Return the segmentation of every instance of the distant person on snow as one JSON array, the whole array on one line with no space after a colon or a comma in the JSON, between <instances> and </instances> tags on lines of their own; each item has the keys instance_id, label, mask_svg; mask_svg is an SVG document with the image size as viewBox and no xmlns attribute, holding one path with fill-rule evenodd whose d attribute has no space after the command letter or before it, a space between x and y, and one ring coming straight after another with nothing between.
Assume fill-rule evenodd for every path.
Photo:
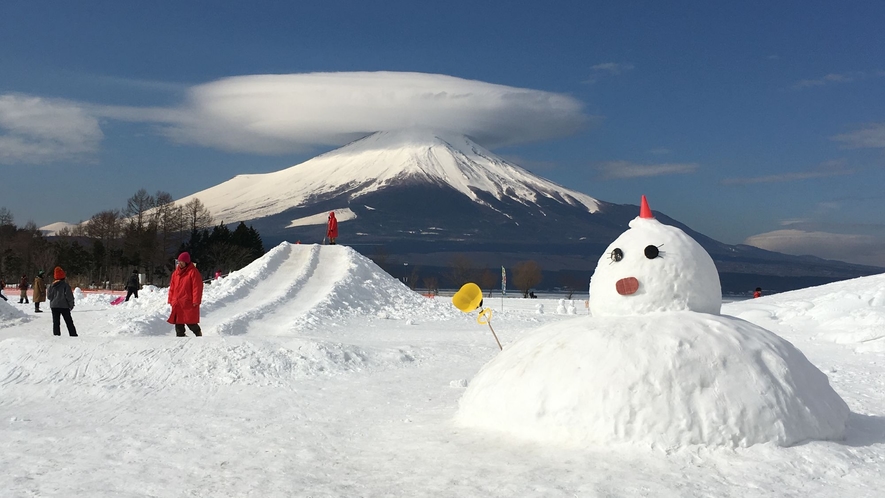
<instances>
[{"instance_id":1,"label":"distant person on snow","mask_svg":"<svg viewBox=\"0 0 885 498\"><path fill-rule=\"evenodd\" d=\"M183 252L178 257L177 267L172 274L168 294L168 302L172 307L171 314L167 321L175 325L176 337L185 337L185 324L197 336L202 336L201 329L199 325L200 315L199 308L202 300L203 288L203 283L201 275L191 260L189 252Z\"/></svg>"},{"instance_id":2,"label":"distant person on snow","mask_svg":"<svg viewBox=\"0 0 885 498\"><path fill-rule=\"evenodd\" d=\"M334 211L330 213L328 218L327 235L330 240L330 245L334 245L337 243L335 241L338 236L338 223Z\"/></svg>"},{"instance_id":3,"label":"distant person on snow","mask_svg":"<svg viewBox=\"0 0 885 498\"><path fill-rule=\"evenodd\" d=\"M48 294L53 323L53 334L60 337L60 319L64 318L67 330L71 337L78 337L72 318L71 313L74 307L74 297L70 286L66 281L66 275L64 271L61 267L57 266L54 270L53 275L54 280L48 290Z\"/></svg>"},{"instance_id":4,"label":"distant person on snow","mask_svg":"<svg viewBox=\"0 0 885 498\"><path fill-rule=\"evenodd\" d=\"M28 304L29 302L27 292L29 285L28 279L26 275L23 275L19 284L20 294L20 299L19 304Z\"/></svg>"},{"instance_id":5,"label":"distant person on snow","mask_svg":"<svg viewBox=\"0 0 885 498\"><path fill-rule=\"evenodd\" d=\"M137 300L138 296L138 290L140 286L138 271L137 269L133 269L132 273L127 280L125 287L127 291L127 295L125 299L126 303L133 295Z\"/></svg>"},{"instance_id":6,"label":"distant person on snow","mask_svg":"<svg viewBox=\"0 0 885 498\"><path fill-rule=\"evenodd\" d=\"M1 276L0 279L0 296L4 301L8 301L7 297L3 295L2 291L5 289L6 282L5 281Z\"/></svg>"},{"instance_id":7,"label":"distant person on snow","mask_svg":"<svg viewBox=\"0 0 885 498\"><path fill-rule=\"evenodd\" d=\"M44 270L39 270L34 280L32 300L35 305L35 313L43 312L40 308L40 304L46 301L46 288L43 280Z\"/></svg>"},{"instance_id":8,"label":"distant person on snow","mask_svg":"<svg viewBox=\"0 0 885 498\"><path fill-rule=\"evenodd\" d=\"M757 287L754 292L753 294L753 298L758 298L762 296L762 289L759 287Z\"/></svg>"}]
</instances>

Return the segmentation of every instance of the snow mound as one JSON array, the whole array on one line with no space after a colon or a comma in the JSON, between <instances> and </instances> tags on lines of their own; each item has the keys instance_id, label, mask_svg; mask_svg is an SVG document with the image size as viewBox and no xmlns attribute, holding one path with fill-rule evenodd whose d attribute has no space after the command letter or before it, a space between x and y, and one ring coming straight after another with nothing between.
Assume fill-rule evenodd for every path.
<instances>
[{"instance_id":1,"label":"snow mound","mask_svg":"<svg viewBox=\"0 0 885 498\"><path fill-rule=\"evenodd\" d=\"M7 302L6 300L0 300L0 329L14 326L32 321L32 317L23 312Z\"/></svg>"},{"instance_id":2,"label":"snow mound","mask_svg":"<svg viewBox=\"0 0 885 498\"><path fill-rule=\"evenodd\" d=\"M391 319L409 319L428 320L455 315L455 311L444 302L425 298L389 275L369 259L349 247L340 245L331 246L292 244L283 242L249 265L205 286L201 308L201 326L205 335L292 335L301 331L324 327L355 316L385 317ZM166 323L170 310L167 301L167 288L143 294L138 299L119 305L119 312L112 319L112 328L122 334L145 335L169 335L172 326Z\"/></svg>"},{"instance_id":3,"label":"snow mound","mask_svg":"<svg viewBox=\"0 0 885 498\"><path fill-rule=\"evenodd\" d=\"M676 227L663 224L653 218L636 218L629 223L630 228L610 244L599 260L591 280L589 301L591 312L594 316L636 315L661 311L682 311L686 310L716 314L720 312L722 298L718 272L711 257L695 240Z\"/></svg>"},{"instance_id":4,"label":"snow mound","mask_svg":"<svg viewBox=\"0 0 885 498\"><path fill-rule=\"evenodd\" d=\"M842 344L855 344L860 351L885 351L885 273L827 284L741 302L729 303L727 307L728 313L761 325L772 321L799 332L806 330L819 330L819 338Z\"/></svg>"},{"instance_id":5,"label":"snow mound","mask_svg":"<svg viewBox=\"0 0 885 498\"><path fill-rule=\"evenodd\" d=\"M827 377L809 362L802 353L785 340L753 324L730 317L689 312L656 313L652 321L647 316L578 318L547 325L509 346L478 373L463 396L455 419L459 425L506 433L529 440L580 445L631 443L666 449L692 445L743 447L765 442L786 446L810 439L831 440L843 438L849 413L847 405L830 386Z\"/></svg>"}]
</instances>

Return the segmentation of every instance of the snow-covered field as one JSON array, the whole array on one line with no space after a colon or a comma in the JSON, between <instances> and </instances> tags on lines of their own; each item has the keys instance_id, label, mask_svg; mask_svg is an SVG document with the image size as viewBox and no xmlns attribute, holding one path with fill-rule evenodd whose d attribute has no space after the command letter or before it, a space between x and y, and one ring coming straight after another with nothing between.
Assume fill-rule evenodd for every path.
<instances>
[{"instance_id":1,"label":"snow-covered field","mask_svg":"<svg viewBox=\"0 0 885 498\"><path fill-rule=\"evenodd\" d=\"M78 293L73 317L81 337L52 337L50 313L34 314L32 305L0 302L0 496L130 497L153 496L471 496L604 497L663 496L746 497L751 496L840 497L885 497L885 274L723 305L722 314L744 319L787 339L821 371L851 410L844 441L805 441L785 448L769 442L747 446L616 444L560 444L527 441L456 424L459 401L477 372L500 353L488 327L454 308L449 298L429 299L412 292L348 247L282 244L248 267L206 287L202 309L204 338L176 338L169 323L165 289L146 288L139 299L113 307L108 296ZM484 303L494 310L492 325L505 348L541 328L591 319L584 302L494 296Z\"/></svg>"}]
</instances>

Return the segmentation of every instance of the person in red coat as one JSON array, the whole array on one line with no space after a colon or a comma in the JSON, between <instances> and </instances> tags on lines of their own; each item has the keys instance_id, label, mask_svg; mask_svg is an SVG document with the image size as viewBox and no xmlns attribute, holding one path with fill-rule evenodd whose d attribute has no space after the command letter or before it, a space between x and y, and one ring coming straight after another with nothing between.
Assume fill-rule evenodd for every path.
<instances>
[{"instance_id":1,"label":"person in red coat","mask_svg":"<svg viewBox=\"0 0 885 498\"><path fill-rule=\"evenodd\" d=\"M185 337L185 324L197 336L202 336L201 329L199 325L200 317L199 308L202 300L203 284L201 275L191 260L189 252L183 252L177 257L178 264L171 277L168 295L168 302L173 308L167 321L175 326L176 336Z\"/></svg>"},{"instance_id":2,"label":"person in red coat","mask_svg":"<svg viewBox=\"0 0 885 498\"><path fill-rule=\"evenodd\" d=\"M330 240L330 244L334 245L336 243L335 241L338 236L338 223L334 211L330 213L328 219L327 231L327 235Z\"/></svg>"}]
</instances>

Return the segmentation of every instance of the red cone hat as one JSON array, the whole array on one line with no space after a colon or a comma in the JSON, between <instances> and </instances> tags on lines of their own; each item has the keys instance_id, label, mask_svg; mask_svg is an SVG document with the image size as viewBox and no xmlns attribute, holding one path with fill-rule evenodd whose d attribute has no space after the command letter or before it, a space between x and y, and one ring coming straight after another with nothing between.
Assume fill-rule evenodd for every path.
<instances>
[{"instance_id":1,"label":"red cone hat","mask_svg":"<svg viewBox=\"0 0 885 498\"><path fill-rule=\"evenodd\" d=\"M640 213L639 218L653 219L654 217L648 205L647 200L645 195L642 195Z\"/></svg>"}]
</instances>

